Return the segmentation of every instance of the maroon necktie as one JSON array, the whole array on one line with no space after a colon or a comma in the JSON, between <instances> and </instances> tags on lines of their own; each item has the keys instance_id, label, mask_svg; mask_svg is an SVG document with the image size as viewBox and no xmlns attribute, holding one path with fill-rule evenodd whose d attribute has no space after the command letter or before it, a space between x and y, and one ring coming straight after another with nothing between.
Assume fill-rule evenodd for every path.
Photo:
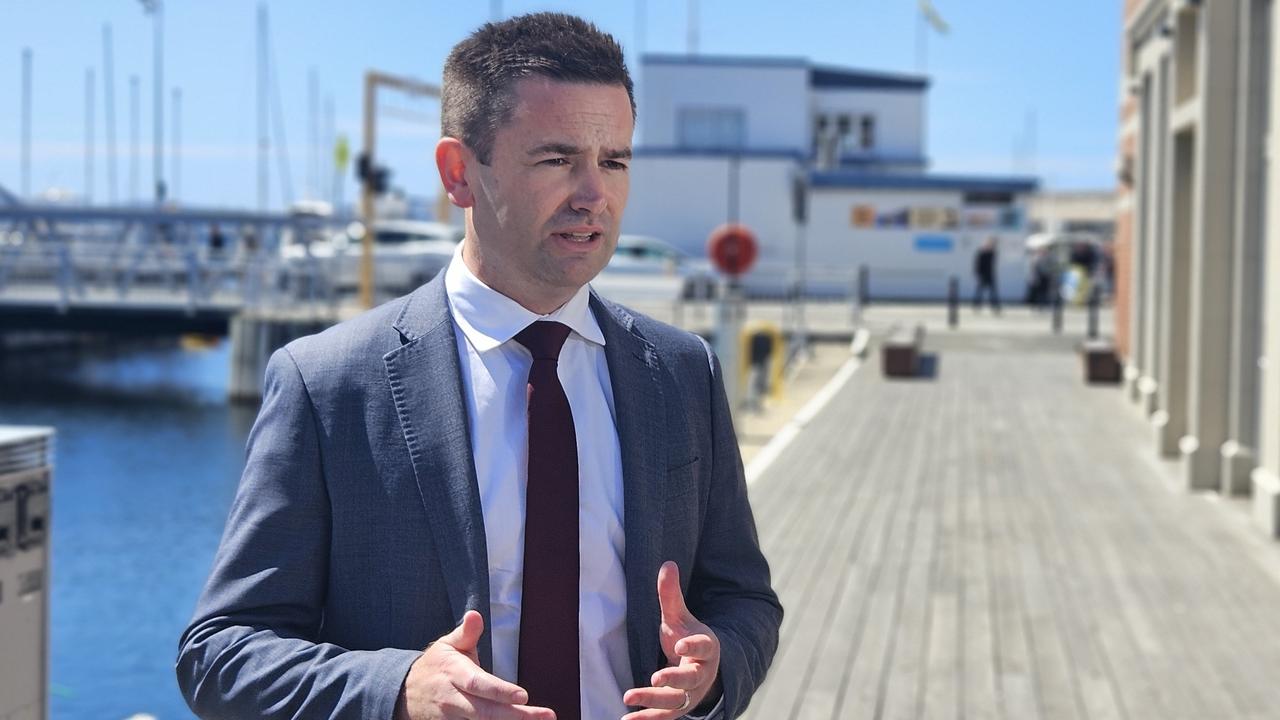
<instances>
[{"instance_id":1,"label":"maroon necktie","mask_svg":"<svg viewBox=\"0 0 1280 720\"><path fill-rule=\"evenodd\" d=\"M579 631L579 591L578 458L571 409L557 373L558 357L571 328L557 322L537 321L516 335L516 340L530 351L534 359L528 377L528 462L525 519L523 576L518 661L518 684L528 691L531 705L552 708L558 720L580 720Z\"/></svg>"}]
</instances>

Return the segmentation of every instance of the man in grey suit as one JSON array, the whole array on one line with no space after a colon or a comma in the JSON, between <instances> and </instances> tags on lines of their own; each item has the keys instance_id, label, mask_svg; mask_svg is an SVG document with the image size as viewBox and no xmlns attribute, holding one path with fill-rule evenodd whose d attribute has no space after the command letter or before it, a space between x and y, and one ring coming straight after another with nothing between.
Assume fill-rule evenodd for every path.
<instances>
[{"instance_id":1,"label":"man in grey suit","mask_svg":"<svg viewBox=\"0 0 1280 720\"><path fill-rule=\"evenodd\" d=\"M486 25L454 48L445 66L437 166L450 199L466 211L466 238L446 271L410 295L275 352L267 368L263 404L248 443L247 463L213 570L179 650L177 678L191 709L204 718L619 718L737 717L763 680L776 648L782 614L759 546L719 366L705 341L599 298L587 285L613 255L626 198L635 113L632 84L616 41L587 22L567 15L540 13Z\"/></svg>"}]
</instances>

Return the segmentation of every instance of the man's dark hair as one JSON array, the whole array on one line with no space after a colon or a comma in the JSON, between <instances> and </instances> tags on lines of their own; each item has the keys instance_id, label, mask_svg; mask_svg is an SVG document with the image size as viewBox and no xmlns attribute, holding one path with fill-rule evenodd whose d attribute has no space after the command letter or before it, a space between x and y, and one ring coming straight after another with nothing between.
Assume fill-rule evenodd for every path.
<instances>
[{"instance_id":1,"label":"man's dark hair","mask_svg":"<svg viewBox=\"0 0 1280 720\"><path fill-rule=\"evenodd\" d=\"M627 91L634 121L636 110L633 86L620 46L614 38L587 21L569 14L544 12L524 15L484 25L454 47L445 62L441 100L442 135L459 139L472 149L481 163L489 164L497 130L510 119L515 107L514 85L519 79L540 76L560 81L623 86Z\"/></svg>"}]
</instances>

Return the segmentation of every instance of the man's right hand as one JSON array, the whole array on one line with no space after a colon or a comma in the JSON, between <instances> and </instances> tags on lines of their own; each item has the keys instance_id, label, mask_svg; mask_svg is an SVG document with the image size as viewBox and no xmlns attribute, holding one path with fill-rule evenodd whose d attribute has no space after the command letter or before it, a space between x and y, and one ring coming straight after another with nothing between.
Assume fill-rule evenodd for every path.
<instances>
[{"instance_id":1,"label":"man's right hand","mask_svg":"<svg viewBox=\"0 0 1280 720\"><path fill-rule=\"evenodd\" d=\"M479 666L476 648L483 631L484 623L481 614L473 610L466 613L461 624L451 632L430 645L411 667L402 686L395 710L395 720L555 720L555 714L551 709L527 706L528 694L524 689L486 672Z\"/></svg>"}]
</instances>

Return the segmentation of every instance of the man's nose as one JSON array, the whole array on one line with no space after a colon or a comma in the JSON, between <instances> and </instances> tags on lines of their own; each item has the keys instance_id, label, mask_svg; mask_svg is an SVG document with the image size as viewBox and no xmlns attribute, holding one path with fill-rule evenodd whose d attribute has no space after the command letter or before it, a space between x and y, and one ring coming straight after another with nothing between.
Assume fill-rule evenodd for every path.
<instances>
[{"instance_id":1,"label":"man's nose","mask_svg":"<svg viewBox=\"0 0 1280 720\"><path fill-rule=\"evenodd\" d=\"M584 212L594 215L602 213L605 209L607 202L605 190L604 173L598 166L580 166L575 173L573 193L570 199L570 208L577 212Z\"/></svg>"}]
</instances>

